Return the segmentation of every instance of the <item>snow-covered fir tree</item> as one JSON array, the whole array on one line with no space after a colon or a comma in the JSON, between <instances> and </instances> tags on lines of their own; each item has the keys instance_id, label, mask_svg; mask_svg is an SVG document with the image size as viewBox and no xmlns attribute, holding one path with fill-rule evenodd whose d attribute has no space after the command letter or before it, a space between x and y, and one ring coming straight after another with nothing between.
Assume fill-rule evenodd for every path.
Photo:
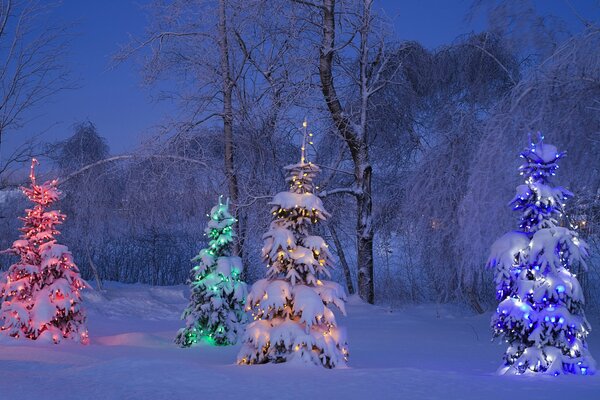
<instances>
[{"instance_id":1,"label":"snow-covered fir tree","mask_svg":"<svg viewBox=\"0 0 600 400\"><path fill-rule=\"evenodd\" d=\"M564 188L552 186L551 179L558 167L557 163L566 153L557 151L556 147L545 143L541 135L539 140L520 154L524 161L519 170L525 178L525 184L517 186L516 196L510 203L513 209L522 213L518 231L507 233L494 243L488 263L495 271L495 281L499 305L492 321L493 336L503 338L509 345L499 372L508 374L541 373L556 375L563 374L592 374L595 370L595 362L589 353L586 338L591 328L584 314L584 296L574 271L586 269L587 246L575 231L559 225L559 220L564 219L564 202L573 194Z\"/></svg>"},{"instance_id":2,"label":"snow-covered fir tree","mask_svg":"<svg viewBox=\"0 0 600 400\"><path fill-rule=\"evenodd\" d=\"M321 279L325 276L329 278L332 265L332 256L325 241L319 236L311 234L311 227L329 216L319 197L314 194L313 180L319 171L317 166L304 160L304 151L301 162L285 167L290 190L279 193L271 200L273 220L268 231L264 236L263 256L267 264L266 279L259 280L253 286L247 298L247 309L252 311L254 319L247 327L243 345L238 356L238 364L276 363L293 361L319 365L330 368L345 364L348 358L348 348L345 330L338 326L330 305L334 305L345 314L345 292L339 284Z\"/></svg>"},{"instance_id":3,"label":"snow-covered fir tree","mask_svg":"<svg viewBox=\"0 0 600 400\"><path fill-rule=\"evenodd\" d=\"M183 347L188 347L195 343L201 338L218 345L228 345L236 343L246 321L246 313L244 309L245 298L247 294L246 284L240 279L243 269L240 257L230 255L235 233L233 227L236 221L229 211L229 199L223 204L221 196L217 205L213 207L210 213L205 235L209 238L209 246L201 251L192 261L198 264L191 269L189 284L191 291L190 303L183 313L181 318L186 321L186 326L178 331L175 342Z\"/></svg>"},{"instance_id":4,"label":"snow-covered fir tree","mask_svg":"<svg viewBox=\"0 0 600 400\"><path fill-rule=\"evenodd\" d=\"M19 256L19 261L9 267L0 290L0 297L2 301L0 312L0 331L12 337L34 339L58 343L64 338L87 344L89 340L85 323L86 317L81 305L81 290L87 285L81 278L79 272L67 247L57 243L56 236L60 233L55 227L64 221L66 216L58 211L49 209L59 198L60 192L57 187L58 180L48 181L40 185L36 182L35 167L37 160L33 159L30 172L31 186L22 190L29 200L34 203L34 208L26 210L26 216L22 218L24 224L21 235L6 252Z\"/></svg>"}]
</instances>

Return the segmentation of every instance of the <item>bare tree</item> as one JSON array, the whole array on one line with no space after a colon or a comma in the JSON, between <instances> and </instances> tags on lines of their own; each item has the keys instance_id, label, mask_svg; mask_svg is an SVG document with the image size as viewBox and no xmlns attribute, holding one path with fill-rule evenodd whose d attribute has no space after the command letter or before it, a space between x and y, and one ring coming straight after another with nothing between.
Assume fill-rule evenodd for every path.
<instances>
[{"instance_id":1,"label":"bare tree","mask_svg":"<svg viewBox=\"0 0 600 400\"><path fill-rule=\"evenodd\" d=\"M216 198L219 185L213 185L206 171L221 155L208 154L210 145L207 136L182 135L165 143L146 143L131 154L109 156L105 142L90 122L75 125L75 132L73 136L52 146L50 153L58 167L59 184L64 195L60 205L68 216L63 234L69 243L85 277L94 277L98 283L103 279L156 284L175 284L185 281L189 270L189 255L197 250L198 241L203 241L202 226L198 222L211 206L212 199ZM210 157L210 162L203 162L200 157Z\"/></svg>"},{"instance_id":2,"label":"bare tree","mask_svg":"<svg viewBox=\"0 0 600 400\"><path fill-rule=\"evenodd\" d=\"M152 85L163 79L177 83L176 89L160 94L180 101L184 113L168 127L172 139L195 132L214 132L210 124L216 121L222 133L222 146L221 157L223 168L217 174L225 179L234 210L239 221L237 254L246 259L245 245L251 218L243 206L271 192L260 182L280 171L280 165L273 165L280 158L276 149L280 144L276 136L283 113L303 85L291 85L291 70L297 66L291 55L291 40L280 32L287 22L276 9L284 6L264 0L196 0L192 1L156 1L150 5L151 23L147 37L126 47L117 58L121 60L140 50L149 49L149 56L144 60L143 69L145 82Z\"/></svg>"},{"instance_id":3,"label":"bare tree","mask_svg":"<svg viewBox=\"0 0 600 400\"><path fill-rule=\"evenodd\" d=\"M146 83L153 84L161 78L178 82L180 91L174 92L163 91L161 95L179 100L184 106L186 112L182 120L176 121L171 125L177 135L187 132L210 120L219 119L222 125L223 145L223 170L226 180L233 213L239 218L237 207L240 201L239 194L238 175L235 162L233 90L245 63L238 60L233 56L230 42L231 34L231 1L225 0L166 1L158 0L149 5L152 21L146 38L136 41L123 49L117 57L117 61L124 60L140 50L150 49L150 56L145 59L143 69ZM236 243L235 253L239 255L242 249L240 243ZM242 243L244 238L242 233L239 238Z\"/></svg>"},{"instance_id":4,"label":"bare tree","mask_svg":"<svg viewBox=\"0 0 600 400\"><path fill-rule=\"evenodd\" d=\"M94 259L91 244L96 236L101 235L102 229L108 222L107 208L103 206L115 192L101 189L109 186L105 168L96 168L95 170L80 174L61 186L67 196L61 201L61 206L69 211L73 217L67 223L67 232L72 231L76 232L72 237L71 244L75 241L80 243L79 247L85 249L86 259L97 283L98 289L102 289L101 279ZM67 176L83 167L107 158L109 154L109 148L104 138L99 135L93 122L87 121L75 125L73 135L69 138L50 146L49 153L58 166L62 176Z\"/></svg>"},{"instance_id":5,"label":"bare tree","mask_svg":"<svg viewBox=\"0 0 600 400\"><path fill-rule=\"evenodd\" d=\"M32 0L5 0L0 2L0 151L6 134L23 126L27 121L30 112L51 96L62 90L73 87L69 79L68 71L63 62L67 49L68 27L49 23L47 18L52 5ZM8 159L0 161L0 168L4 173L10 164L17 162L25 156L29 156L32 150L31 145L21 145Z\"/></svg>"},{"instance_id":6,"label":"bare tree","mask_svg":"<svg viewBox=\"0 0 600 400\"><path fill-rule=\"evenodd\" d=\"M229 58L230 50L228 37L229 37L226 0L219 0L219 13L218 36L220 55L220 71L222 79L222 83L223 106L222 111L224 146L224 160L225 174L228 184L229 194L231 202L230 212L239 219L239 215L237 208L239 201L239 189L237 175L235 171L234 160L233 119L233 91L234 83ZM242 247L239 241L235 241L233 252L236 255L241 255ZM245 237L241 235L242 241Z\"/></svg>"}]
</instances>

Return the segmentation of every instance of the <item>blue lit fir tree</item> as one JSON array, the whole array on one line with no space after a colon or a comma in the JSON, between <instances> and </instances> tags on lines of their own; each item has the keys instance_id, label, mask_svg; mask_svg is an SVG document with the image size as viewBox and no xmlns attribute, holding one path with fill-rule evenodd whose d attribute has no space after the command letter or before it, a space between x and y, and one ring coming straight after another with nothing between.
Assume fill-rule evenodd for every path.
<instances>
[{"instance_id":1,"label":"blue lit fir tree","mask_svg":"<svg viewBox=\"0 0 600 400\"><path fill-rule=\"evenodd\" d=\"M190 272L189 286L191 290L190 303L181 316L186 323L185 327L179 330L175 342L183 347L189 347L203 338L208 342L218 345L228 345L236 343L246 320L244 305L247 292L246 285L241 279L241 274L243 269L241 259L231 255L231 249L235 235L233 226L237 220L229 213L229 201L223 203L221 197L218 204L212 208L205 234L209 239L209 246L201 251L192 261L197 263Z\"/></svg>"},{"instance_id":2,"label":"blue lit fir tree","mask_svg":"<svg viewBox=\"0 0 600 400\"><path fill-rule=\"evenodd\" d=\"M559 221L565 220L564 202L573 194L564 188L552 186L551 179L558 167L557 162L565 156L565 152L558 152L555 146L544 143L541 134L538 143L532 143L520 156L525 160L518 170L525 178L525 184L518 186L516 195L510 203L513 209L522 213L519 229L504 235L494 243L488 263L495 271L495 281L499 305L492 321L494 336L503 338L509 345L504 355L504 361L498 373L509 374L540 373L553 375L566 374L576 374L587 375L595 372L595 362L589 353L586 338L591 329L584 315L584 295L574 272L586 269L587 246L575 231L559 225Z\"/></svg>"}]
</instances>

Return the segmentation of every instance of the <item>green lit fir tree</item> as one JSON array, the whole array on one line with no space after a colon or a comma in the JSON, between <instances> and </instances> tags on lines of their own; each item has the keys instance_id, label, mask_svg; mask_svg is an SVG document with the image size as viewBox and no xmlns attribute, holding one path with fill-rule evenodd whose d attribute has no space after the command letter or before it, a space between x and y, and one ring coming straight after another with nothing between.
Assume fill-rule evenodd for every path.
<instances>
[{"instance_id":1,"label":"green lit fir tree","mask_svg":"<svg viewBox=\"0 0 600 400\"><path fill-rule=\"evenodd\" d=\"M189 304L182 314L182 319L186 321L186 326L178 331L175 342L183 347L189 347L203 338L208 342L218 345L228 345L236 343L246 319L244 308L244 303L247 292L246 285L241 279L243 267L240 257L231 255L233 242L235 237L233 226L237 220L229 213L229 201L223 203L221 196L217 205L213 207L209 215L210 219L204 234L209 237L209 246L201 251L192 261L198 264L191 269L189 284L191 291L191 295Z\"/></svg>"}]
</instances>

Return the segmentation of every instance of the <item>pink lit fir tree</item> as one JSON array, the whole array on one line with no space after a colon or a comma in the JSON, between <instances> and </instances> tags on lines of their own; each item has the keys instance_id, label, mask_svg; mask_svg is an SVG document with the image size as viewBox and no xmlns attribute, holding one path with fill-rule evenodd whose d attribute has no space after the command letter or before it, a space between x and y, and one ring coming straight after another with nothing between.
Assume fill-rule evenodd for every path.
<instances>
[{"instance_id":1,"label":"pink lit fir tree","mask_svg":"<svg viewBox=\"0 0 600 400\"><path fill-rule=\"evenodd\" d=\"M85 313L81 306L81 290L87 285L81 278L79 272L67 247L57 243L56 236L60 232L55 228L65 220L65 215L56 210L48 210L59 199L58 180L52 180L39 185L36 181L35 170L37 160L33 159L30 173L31 187L21 189L34 205L32 209L27 209L25 217L21 218L24 223L20 239L15 241L7 253L17 255L20 259L8 269L4 281L0 287L0 297L2 302L0 312L0 331L7 336L58 343L66 338L84 344L88 344L88 333L85 327Z\"/></svg>"}]
</instances>

